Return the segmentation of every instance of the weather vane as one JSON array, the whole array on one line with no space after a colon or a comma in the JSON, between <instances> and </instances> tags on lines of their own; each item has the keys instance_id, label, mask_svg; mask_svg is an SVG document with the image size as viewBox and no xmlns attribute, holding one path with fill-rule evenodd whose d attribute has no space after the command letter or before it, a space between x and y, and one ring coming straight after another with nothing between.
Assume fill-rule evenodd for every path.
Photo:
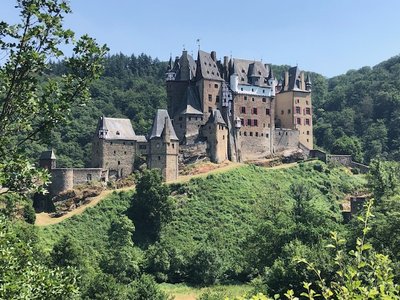
<instances>
[{"instance_id":1,"label":"weather vane","mask_svg":"<svg viewBox=\"0 0 400 300\"><path fill-rule=\"evenodd\" d=\"M199 37L196 41L196 42L198 46L198 50L200 50L200 39Z\"/></svg>"}]
</instances>

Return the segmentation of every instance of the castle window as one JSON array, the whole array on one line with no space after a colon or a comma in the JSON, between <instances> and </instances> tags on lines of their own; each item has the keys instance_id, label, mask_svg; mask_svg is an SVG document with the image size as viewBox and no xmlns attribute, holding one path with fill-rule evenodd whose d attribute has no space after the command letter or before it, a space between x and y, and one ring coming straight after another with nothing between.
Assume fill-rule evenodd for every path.
<instances>
[{"instance_id":1,"label":"castle window","mask_svg":"<svg viewBox=\"0 0 400 300\"><path fill-rule=\"evenodd\" d=\"M200 121L203 121L203 117L199 118L202 120Z\"/></svg>"},{"instance_id":2,"label":"castle window","mask_svg":"<svg viewBox=\"0 0 400 300\"><path fill-rule=\"evenodd\" d=\"M281 133L281 132L279 132L278 134L280 137Z\"/></svg>"},{"instance_id":3,"label":"castle window","mask_svg":"<svg viewBox=\"0 0 400 300\"><path fill-rule=\"evenodd\" d=\"M252 87L251 91L254 92L254 89Z\"/></svg>"},{"instance_id":4,"label":"castle window","mask_svg":"<svg viewBox=\"0 0 400 300\"><path fill-rule=\"evenodd\" d=\"M299 106L296 106L296 114L301 114L301 110Z\"/></svg>"},{"instance_id":5,"label":"castle window","mask_svg":"<svg viewBox=\"0 0 400 300\"><path fill-rule=\"evenodd\" d=\"M281 115L283 115L284 114L284 110L281 110Z\"/></svg>"},{"instance_id":6,"label":"castle window","mask_svg":"<svg viewBox=\"0 0 400 300\"><path fill-rule=\"evenodd\" d=\"M309 103L308 99L307 101L306 99L306 105L310 104Z\"/></svg>"},{"instance_id":7,"label":"castle window","mask_svg":"<svg viewBox=\"0 0 400 300\"><path fill-rule=\"evenodd\" d=\"M161 156L158 156L158 160L161 160Z\"/></svg>"},{"instance_id":8,"label":"castle window","mask_svg":"<svg viewBox=\"0 0 400 300\"><path fill-rule=\"evenodd\" d=\"M244 79L245 78L241 77L241 81L244 81ZM243 89L242 88L242 90L243 90Z\"/></svg>"},{"instance_id":9,"label":"castle window","mask_svg":"<svg viewBox=\"0 0 400 300\"><path fill-rule=\"evenodd\" d=\"M209 71L207 69L207 74L209 74Z\"/></svg>"},{"instance_id":10,"label":"castle window","mask_svg":"<svg viewBox=\"0 0 400 300\"><path fill-rule=\"evenodd\" d=\"M266 115L270 115L270 109L267 108L266 111Z\"/></svg>"},{"instance_id":11,"label":"castle window","mask_svg":"<svg viewBox=\"0 0 400 300\"><path fill-rule=\"evenodd\" d=\"M219 73L220 72L217 72L217 76L220 76Z\"/></svg>"},{"instance_id":12,"label":"castle window","mask_svg":"<svg viewBox=\"0 0 400 300\"><path fill-rule=\"evenodd\" d=\"M246 111L246 107L241 107L241 113L244 113L245 115Z\"/></svg>"},{"instance_id":13,"label":"castle window","mask_svg":"<svg viewBox=\"0 0 400 300\"><path fill-rule=\"evenodd\" d=\"M242 135L240 130L239 132L239 136L241 136Z\"/></svg>"},{"instance_id":14,"label":"castle window","mask_svg":"<svg viewBox=\"0 0 400 300\"><path fill-rule=\"evenodd\" d=\"M118 161L118 165L120 165L120 161Z\"/></svg>"},{"instance_id":15,"label":"castle window","mask_svg":"<svg viewBox=\"0 0 400 300\"><path fill-rule=\"evenodd\" d=\"M287 137L288 133L288 132L286 132L285 134Z\"/></svg>"},{"instance_id":16,"label":"castle window","mask_svg":"<svg viewBox=\"0 0 400 300\"><path fill-rule=\"evenodd\" d=\"M266 138L269 138L269 134L267 132L266 134Z\"/></svg>"},{"instance_id":17,"label":"castle window","mask_svg":"<svg viewBox=\"0 0 400 300\"><path fill-rule=\"evenodd\" d=\"M139 148L141 150L146 150L147 149L146 145L140 145Z\"/></svg>"},{"instance_id":18,"label":"castle window","mask_svg":"<svg viewBox=\"0 0 400 300\"><path fill-rule=\"evenodd\" d=\"M223 134L223 140L225 140L225 136Z\"/></svg>"},{"instance_id":19,"label":"castle window","mask_svg":"<svg viewBox=\"0 0 400 300\"><path fill-rule=\"evenodd\" d=\"M291 110L289 108L288 110L288 114L291 114Z\"/></svg>"},{"instance_id":20,"label":"castle window","mask_svg":"<svg viewBox=\"0 0 400 300\"><path fill-rule=\"evenodd\" d=\"M132 145L135 143L131 142L131 146Z\"/></svg>"},{"instance_id":21,"label":"castle window","mask_svg":"<svg viewBox=\"0 0 400 300\"><path fill-rule=\"evenodd\" d=\"M306 125L310 125L310 119L305 119L305 123Z\"/></svg>"},{"instance_id":22,"label":"castle window","mask_svg":"<svg viewBox=\"0 0 400 300\"><path fill-rule=\"evenodd\" d=\"M247 126L251 126L252 124L252 120L251 119L247 119Z\"/></svg>"},{"instance_id":23,"label":"castle window","mask_svg":"<svg viewBox=\"0 0 400 300\"><path fill-rule=\"evenodd\" d=\"M208 94L208 100L211 101L212 101L212 95L210 94Z\"/></svg>"},{"instance_id":24,"label":"castle window","mask_svg":"<svg viewBox=\"0 0 400 300\"><path fill-rule=\"evenodd\" d=\"M301 119L299 118L297 118L297 124L300 125L301 125Z\"/></svg>"},{"instance_id":25,"label":"castle window","mask_svg":"<svg viewBox=\"0 0 400 300\"><path fill-rule=\"evenodd\" d=\"M253 125L258 127L258 120L256 119L253 120Z\"/></svg>"},{"instance_id":26,"label":"castle window","mask_svg":"<svg viewBox=\"0 0 400 300\"><path fill-rule=\"evenodd\" d=\"M173 142L172 144L172 148L174 149L175 148L175 144Z\"/></svg>"},{"instance_id":27,"label":"castle window","mask_svg":"<svg viewBox=\"0 0 400 300\"><path fill-rule=\"evenodd\" d=\"M113 142L110 142L110 145L113 145Z\"/></svg>"},{"instance_id":28,"label":"castle window","mask_svg":"<svg viewBox=\"0 0 400 300\"><path fill-rule=\"evenodd\" d=\"M241 118L241 125L244 126L245 124L245 122L243 118Z\"/></svg>"},{"instance_id":29,"label":"castle window","mask_svg":"<svg viewBox=\"0 0 400 300\"><path fill-rule=\"evenodd\" d=\"M116 154L116 151L114 149L113 153Z\"/></svg>"},{"instance_id":30,"label":"castle window","mask_svg":"<svg viewBox=\"0 0 400 300\"><path fill-rule=\"evenodd\" d=\"M216 103L219 103L219 95L217 95L216 98Z\"/></svg>"},{"instance_id":31,"label":"castle window","mask_svg":"<svg viewBox=\"0 0 400 300\"><path fill-rule=\"evenodd\" d=\"M253 132L250 132L250 136L253 136Z\"/></svg>"},{"instance_id":32,"label":"castle window","mask_svg":"<svg viewBox=\"0 0 400 300\"><path fill-rule=\"evenodd\" d=\"M311 111L310 107L308 107L305 109L305 113L308 115L312 114L311 113Z\"/></svg>"},{"instance_id":33,"label":"castle window","mask_svg":"<svg viewBox=\"0 0 400 300\"><path fill-rule=\"evenodd\" d=\"M123 145L125 145L125 142L123 142Z\"/></svg>"},{"instance_id":34,"label":"castle window","mask_svg":"<svg viewBox=\"0 0 400 300\"><path fill-rule=\"evenodd\" d=\"M247 96L244 96L244 100L247 100Z\"/></svg>"},{"instance_id":35,"label":"castle window","mask_svg":"<svg viewBox=\"0 0 400 300\"><path fill-rule=\"evenodd\" d=\"M299 103L301 101L298 99L296 99L296 103Z\"/></svg>"},{"instance_id":36,"label":"castle window","mask_svg":"<svg viewBox=\"0 0 400 300\"><path fill-rule=\"evenodd\" d=\"M118 131L117 130L116 135L120 135L120 132Z\"/></svg>"},{"instance_id":37,"label":"castle window","mask_svg":"<svg viewBox=\"0 0 400 300\"><path fill-rule=\"evenodd\" d=\"M253 96L252 99L253 102L255 100Z\"/></svg>"},{"instance_id":38,"label":"castle window","mask_svg":"<svg viewBox=\"0 0 400 300\"><path fill-rule=\"evenodd\" d=\"M208 112L211 113L212 112L212 108L210 107L208 107Z\"/></svg>"},{"instance_id":39,"label":"castle window","mask_svg":"<svg viewBox=\"0 0 400 300\"><path fill-rule=\"evenodd\" d=\"M268 128L270 128L270 123L268 123Z\"/></svg>"},{"instance_id":40,"label":"castle window","mask_svg":"<svg viewBox=\"0 0 400 300\"><path fill-rule=\"evenodd\" d=\"M253 114L257 115L257 108L253 108L252 111Z\"/></svg>"},{"instance_id":41,"label":"castle window","mask_svg":"<svg viewBox=\"0 0 400 300\"><path fill-rule=\"evenodd\" d=\"M263 137L263 133L261 133L261 137Z\"/></svg>"},{"instance_id":42,"label":"castle window","mask_svg":"<svg viewBox=\"0 0 400 300\"><path fill-rule=\"evenodd\" d=\"M125 150L124 152L125 156L127 153Z\"/></svg>"},{"instance_id":43,"label":"castle window","mask_svg":"<svg viewBox=\"0 0 400 300\"><path fill-rule=\"evenodd\" d=\"M209 88L211 88L211 83L209 83Z\"/></svg>"},{"instance_id":44,"label":"castle window","mask_svg":"<svg viewBox=\"0 0 400 300\"><path fill-rule=\"evenodd\" d=\"M188 117L189 121L191 121L191 117Z\"/></svg>"},{"instance_id":45,"label":"castle window","mask_svg":"<svg viewBox=\"0 0 400 300\"><path fill-rule=\"evenodd\" d=\"M263 102L266 102L266 98L264 96L262 99ZM264 90L263 91L264 93Z\"/></svg>"},{"instance_id":46,"label":"castle window","mask_svg":"<svg viewBox=\"0 0 400 300\"><path fill-rule=\"evenodd\" d=\"M247 132L245 130L244 135L245 136L247 136Z\"/></svg>"},{"instance_id":47,"label":"castle window","mask_svg":"<svg viewBox=\"0 0 400 300\"><path fill-rule=\"evenodd\" d=\"M245 71L246 70L242 69L242 73L245 73Z\"/></svg>"},{"instance_id":48,"label":"castle window","mask_svg":"<svg viewBox=\"0 0 400 300\"><path fill-rule=\"evenodd\" d=\"M263 88L262 93L265 93L265 90ZM264 103L266 99L264 97L263 99Z\"/></svg>"},{"instance_id":49,"label":"castle window","mask_svg":"<svg viewBox=\"0 0 400 300\"><path fill-rule=\"evenodd\" d=\"M258 137L258 132L257 133L256 131L255 136Z\"/></svg>"},{"instance_id":50,"label":"castle window","mask_svg":"<svg viewBox=\"0 0 400 300\"><path fill-rule=\"evenodd\" d=\"M307 135L311 134L310 133L310 131L307 131Z\"/></svg>"},{"instance_id":51,"label":"castle window","mask_svg":"<svg viewBox=\"0 0 400 300\"><path fill-rule=\"evenodd\" d=\"M214 87L217 88L218 88L218 84L215 84Z\"/></svg>"}]
</instances>

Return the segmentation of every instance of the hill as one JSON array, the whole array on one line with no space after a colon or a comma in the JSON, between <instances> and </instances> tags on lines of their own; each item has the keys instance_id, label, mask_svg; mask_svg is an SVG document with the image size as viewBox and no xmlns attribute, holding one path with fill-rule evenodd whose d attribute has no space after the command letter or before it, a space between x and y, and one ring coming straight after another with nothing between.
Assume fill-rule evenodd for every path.
<instances>
[{"instance_id":1,"label":"hill","mask_svg":"<svg viewBox=\"0 0 400 300\"><path fill-rule=\"evenodd\" d=\"M159 281L174 282L187 282L195 284L211 284L217 282L246 282L258 274L262 274L265 267L273 267L274 263L280 260L291 243L295 241L308 249L318 245L329 236L330 230L344 231L339 204L346 194L361 188L365 184L363 177L353 176L343 169L330 169L321 163L306 163L290 169L270 170L253 166L245 166L225 173L209 175L205 178L196 178L186 183L170 185L170 190L174 205L172 221L163 228L159 241L146 246L136 243L133 247L138 254L136 259L141 271L152 274ZM111 223L125 214L131 203L132 193L115 193L94 207L89 208L83 213L57 224L40 229L41 244L49 249L65 235L72 236L79 248L84 249L83 259L98 273L102 273L102 260L112 254L109 243ZM300 199L305 202L298 208ZM265 249L271 249L266 256ZM279 286L283 290L289 286ZM265 233L270 237L265 240Z\"/></svg>"}]
</instances>

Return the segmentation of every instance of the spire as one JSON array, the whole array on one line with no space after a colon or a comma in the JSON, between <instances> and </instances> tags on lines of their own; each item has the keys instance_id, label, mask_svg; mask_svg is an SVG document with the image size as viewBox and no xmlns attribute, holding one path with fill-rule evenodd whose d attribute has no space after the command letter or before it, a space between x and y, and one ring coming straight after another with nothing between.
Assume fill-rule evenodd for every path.
<instances>
[{"instance_id":1,"label":"spire","mask_svg":"<svg viewBox=\"0 0 400 300\"><path fill-rule=\"evenodd\" d=\"M307 91L311 91L312 84L311 81L309 73L308 72L305 84L306 85L306 89Z\"/></svg>"},{"instance_id":2,"label":"spire","mask_svg":"<svg viewBox=\"0 0 400 300\"><path fill-rule=\"evenodd\" d=\"M274 79L274 76L273 71L271 65L269 68L269 72L268 79Z\"/></svg>"},{"instance_id":3,"label":"spire","mask_svg":"<svg viewBox=\"0 0 400 300\"><path fill-rule=\"evenodd\" d=\"M172 54L170 54L170 57L168 65L168 71L171 71L172 70L174 65L173 66L174 63L172 59Z\"/></svg>"}]
</instances>

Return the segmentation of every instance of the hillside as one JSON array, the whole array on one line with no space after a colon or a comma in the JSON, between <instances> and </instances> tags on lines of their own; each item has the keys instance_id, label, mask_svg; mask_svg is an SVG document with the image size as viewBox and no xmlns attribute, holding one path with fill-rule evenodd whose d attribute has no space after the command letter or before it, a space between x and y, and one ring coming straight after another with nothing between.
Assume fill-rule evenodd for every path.
<instances>
[{"instance_id":1,"label":"hillside","mask_svg":"<svg viewBox=\"0 0 400 300\"><path fill-rule=\"evenodd\" d=\"M339 203L345 195L360 188L365 184L363 177L353 176L343 169L330 169L319 163L306 163L290 169L270 170L253 166L245 166L225 173L209 175L205 178L197 178L185 183L171 185L171 194L174 200L173 219L162 231L159 242L144 247L135 243L135 247L137 263L142 270L155 276L158 281L177 282L190 282L194 284L211 284L215 282L246 282L253 277L263 272L264 266L272 267L295 239L306 248L315 246L329 237L330 230L344 231L339 210ZM71 236L79 247L85 250L83 256L90 266L99 274L102 258L110 255L109 241L111 223L125 213L130 205L132 193L115 193L94 207L88 208L85 212L55 225L40 228L41 244L48 249L65 234ZM267 230L269 236L275 235L276 239L264 239L259 236L266 228L272 219L274 225ZM296 191L299 187L304 207L300 210L296 210ZM266 256L263 249L276 249Z\"/></svg>"},{"instance_id":2,"label":"hillside","mask_svg":"<svg viewBox=\"0 0 400 300\"><path fill-rule=\"evenodd\" d=\"M379 156L391 160L400 161L400 132L398 126L400 115L400 56L396 56L373 67L365 67L358 70L350 70L345 74L327 80L321 94L314 96L320 99L315 105L314 115L315 121L314 134L317 145L338 154L352 154L354 158L368 163L372 158Z\"/></svg>"}]
</instances>

